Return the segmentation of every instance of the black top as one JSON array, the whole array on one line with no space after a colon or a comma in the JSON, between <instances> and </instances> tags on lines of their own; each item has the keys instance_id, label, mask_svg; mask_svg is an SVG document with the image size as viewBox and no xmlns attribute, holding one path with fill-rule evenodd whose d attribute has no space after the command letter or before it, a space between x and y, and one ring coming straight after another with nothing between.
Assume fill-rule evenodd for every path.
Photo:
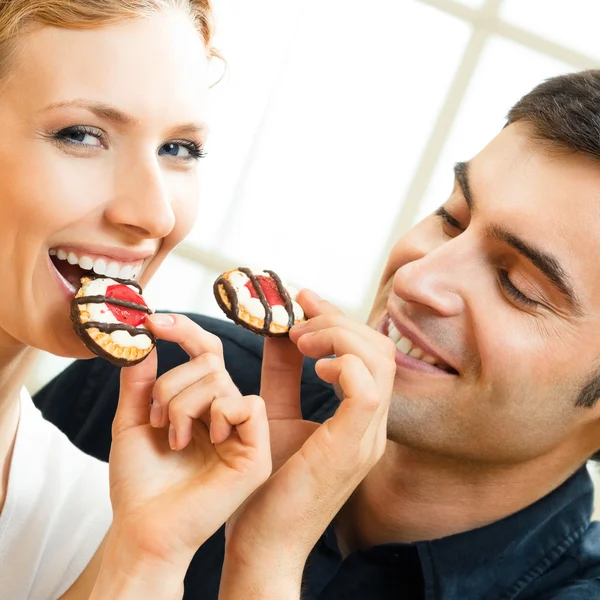
<instances>
[{"instance_id":1,"label":"black top","mask_svg":"<svg viewBox=\"0 0 600 600\"><path fill-rule=\"evenodd\" d=\"M593 500L593 487L586 470L582 468L560 487L536 503L509 517L485 527L437 540L408 544L386 544L358 551L342 560L331 527L313 549L305 570L303 600L363 599L486 600L600 600L600 523L590 523ZM111 424L118 397L118 369L99 359L77 361L33 397L46 418L62 429L76 445L93 456L108 460ZM189 315L206 329L218 335L223 340L226 366L243 395L257 394L259 390L262 338L226 322L196 315ZM222 528L199 549L186 576L185 599L217 599L224 547ZM322 422L335 411L337 400L330 386L320 381L314 373L314 361L307 359L303 373L302 402L304 417ZM158 341L160 374L187 360L189 356L175 344Z\"/></svg>"}]
</instances>

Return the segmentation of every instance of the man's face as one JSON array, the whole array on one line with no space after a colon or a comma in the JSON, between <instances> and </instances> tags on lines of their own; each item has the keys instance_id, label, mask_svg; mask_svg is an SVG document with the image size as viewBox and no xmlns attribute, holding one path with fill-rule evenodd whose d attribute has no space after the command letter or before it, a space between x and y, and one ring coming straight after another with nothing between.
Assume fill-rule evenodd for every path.
<instances>
[{"instance_id":1,"label":"man's face","mask_svg":"<svg viewBox=\"0 0 600 600\"><path fill-rule=\"evenodd\" d=\"M554 452L594 452L599 408L590 409L575 406L581 390L600 369L600 164L584 156L551 150L533 141L529 127L519 122L506 128L466 166L458 164L454 190L440 210L417 225L393 247L368 324L397 341L397 373L389 423L389 438L406 445L466 459L511 463Z\"/></svg>"}]
</instances>

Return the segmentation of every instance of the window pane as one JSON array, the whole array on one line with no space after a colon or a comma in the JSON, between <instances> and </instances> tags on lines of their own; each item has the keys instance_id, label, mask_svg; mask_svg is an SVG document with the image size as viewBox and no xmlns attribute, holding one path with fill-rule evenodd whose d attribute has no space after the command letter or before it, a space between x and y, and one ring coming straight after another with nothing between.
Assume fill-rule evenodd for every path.
<instances>
[{"instance_id":1,"label":"window pane","mask_svg":"<svg viewBox=\"0 0 600 600\"><path fill-rule=\"evenodd\" d=\"M492 37L485 49L465 97L430 183L417 219L419 220L443 203L450 194L453 183L453 166L456 161L467 160L479 152L504 126L506 113L517 100L545 78L571 71L573 67L526 48L518 44L500 37ZM518 65L518 69L513 69L513 65Z\"/></svg>"},{"instance_id":2,"label":"window pane","mask_svg":"<svg viewBox=\"0 0 600 600\"><path fill-rule=\"evenodd\" d=\"M227 64L225 77L210 90L211 105L209 117L211 132L207 145L207 157L201 161L202 177L202 195L197 223L191 239L199 240L206 247L220 244L222 226L227 223L227 217L240 175L248 159L252 160L254 139L265 115L269 113L269 102L296 35L300 35L302 3L277 0L215 0L216 28L215 46L221 49ZM216 81L222 73L223 64L217 61L213 64Z\"/></svg>"},{"instance_id":3,"label":"window pane","mask_svg":"<svg viewBox=\"0 0 600 600\"><path fill-rule=\"evenodd\" d=\"M197 298L199 294L200 285L205 269L197 263L171 254L166 259L155 274L144 291L144 296L152 309L159 310L167 310L181 312L197 310Z\"/></svg>"},{"instance_id":4,"label":"window pane","mask_svg":"<svg viewBox=\"0 0 600 600\"><path fill-rule=\"evenodd\" d=\"M572 48L596 58L600 58L600 45L598 41L598 23L600 19L600 2L596 0L504 0L500 13L501 17L508 22L529 30L563 45Z\"/></svg>"},{"instance_id":5,"label":"window pane","mask_svg":"<svg viewBox=\"0 0 600 600\"><path fill-rule=\"evenodd\" d=\"M371 1L366 12L362 1L333 0L320 4L318 20L313 13L306 13L283 72L260 137L250 151L252 162L238 202L222 229L209 222L194 239L204 246L212 239L218 251L232 258L232 264L245 263L278 270L284 278L293 278L347 307L359 306L399 208L404 189L408 185L468 39L471 28L463 22L418 2ZM227 178L223 176L218 184L229 186ZM205 204L215 200L206 196Z\"/></svg>"}]
</instances>

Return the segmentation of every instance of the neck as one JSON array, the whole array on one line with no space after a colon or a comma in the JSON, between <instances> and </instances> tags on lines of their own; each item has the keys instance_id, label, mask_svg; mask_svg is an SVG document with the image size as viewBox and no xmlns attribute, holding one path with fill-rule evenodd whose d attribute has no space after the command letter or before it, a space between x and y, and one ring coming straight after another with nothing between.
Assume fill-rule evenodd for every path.
<instances>
[{"instance_id":1,"label":"neck","mask_svg":"<svg viewBox=\"0 0 600 600\"><path fill-rule=\"evenodd\" d=\"M19 394L22 386L36 356L35 350L17 343L13 339L10 343L3 340L0 346L0 509L3 507L6 495L10 466L19 417Z\"/></svg>"},{"instance_id":2,"label":"neck","mask_svg":"<svg viewBox=\"0 0 600 600\"><path fill-rule=\"evenodd\" d=\"M358 488L339 515L336 524L342 554L347 554L356 549L387 543L408 543L441 538L489 524L521 510L549 493L564 482L583 462L580 456L565 460L565 449L521 464L506 466L475 465L436 456L407 448L388 440L388 447L383 457Z\"/></svg>"}]
</instances>

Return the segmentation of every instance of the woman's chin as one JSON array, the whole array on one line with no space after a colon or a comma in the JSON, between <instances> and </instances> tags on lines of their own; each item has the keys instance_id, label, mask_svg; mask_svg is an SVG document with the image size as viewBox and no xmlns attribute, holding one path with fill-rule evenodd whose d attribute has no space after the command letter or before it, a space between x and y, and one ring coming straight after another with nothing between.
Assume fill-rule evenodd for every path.
<instances>
[{"instance_id":1,"label":"woman's chin","mask_svg":"<svg viewBox=\"0 0 600 600\"><path fill-rule=\"evenodd\" d=\"M52 344L40 344L37 348L59 357L75 359L85 359L94 358L96 355L90 351L72 330L54 339Z\"/></svg>"}]
</instances>

